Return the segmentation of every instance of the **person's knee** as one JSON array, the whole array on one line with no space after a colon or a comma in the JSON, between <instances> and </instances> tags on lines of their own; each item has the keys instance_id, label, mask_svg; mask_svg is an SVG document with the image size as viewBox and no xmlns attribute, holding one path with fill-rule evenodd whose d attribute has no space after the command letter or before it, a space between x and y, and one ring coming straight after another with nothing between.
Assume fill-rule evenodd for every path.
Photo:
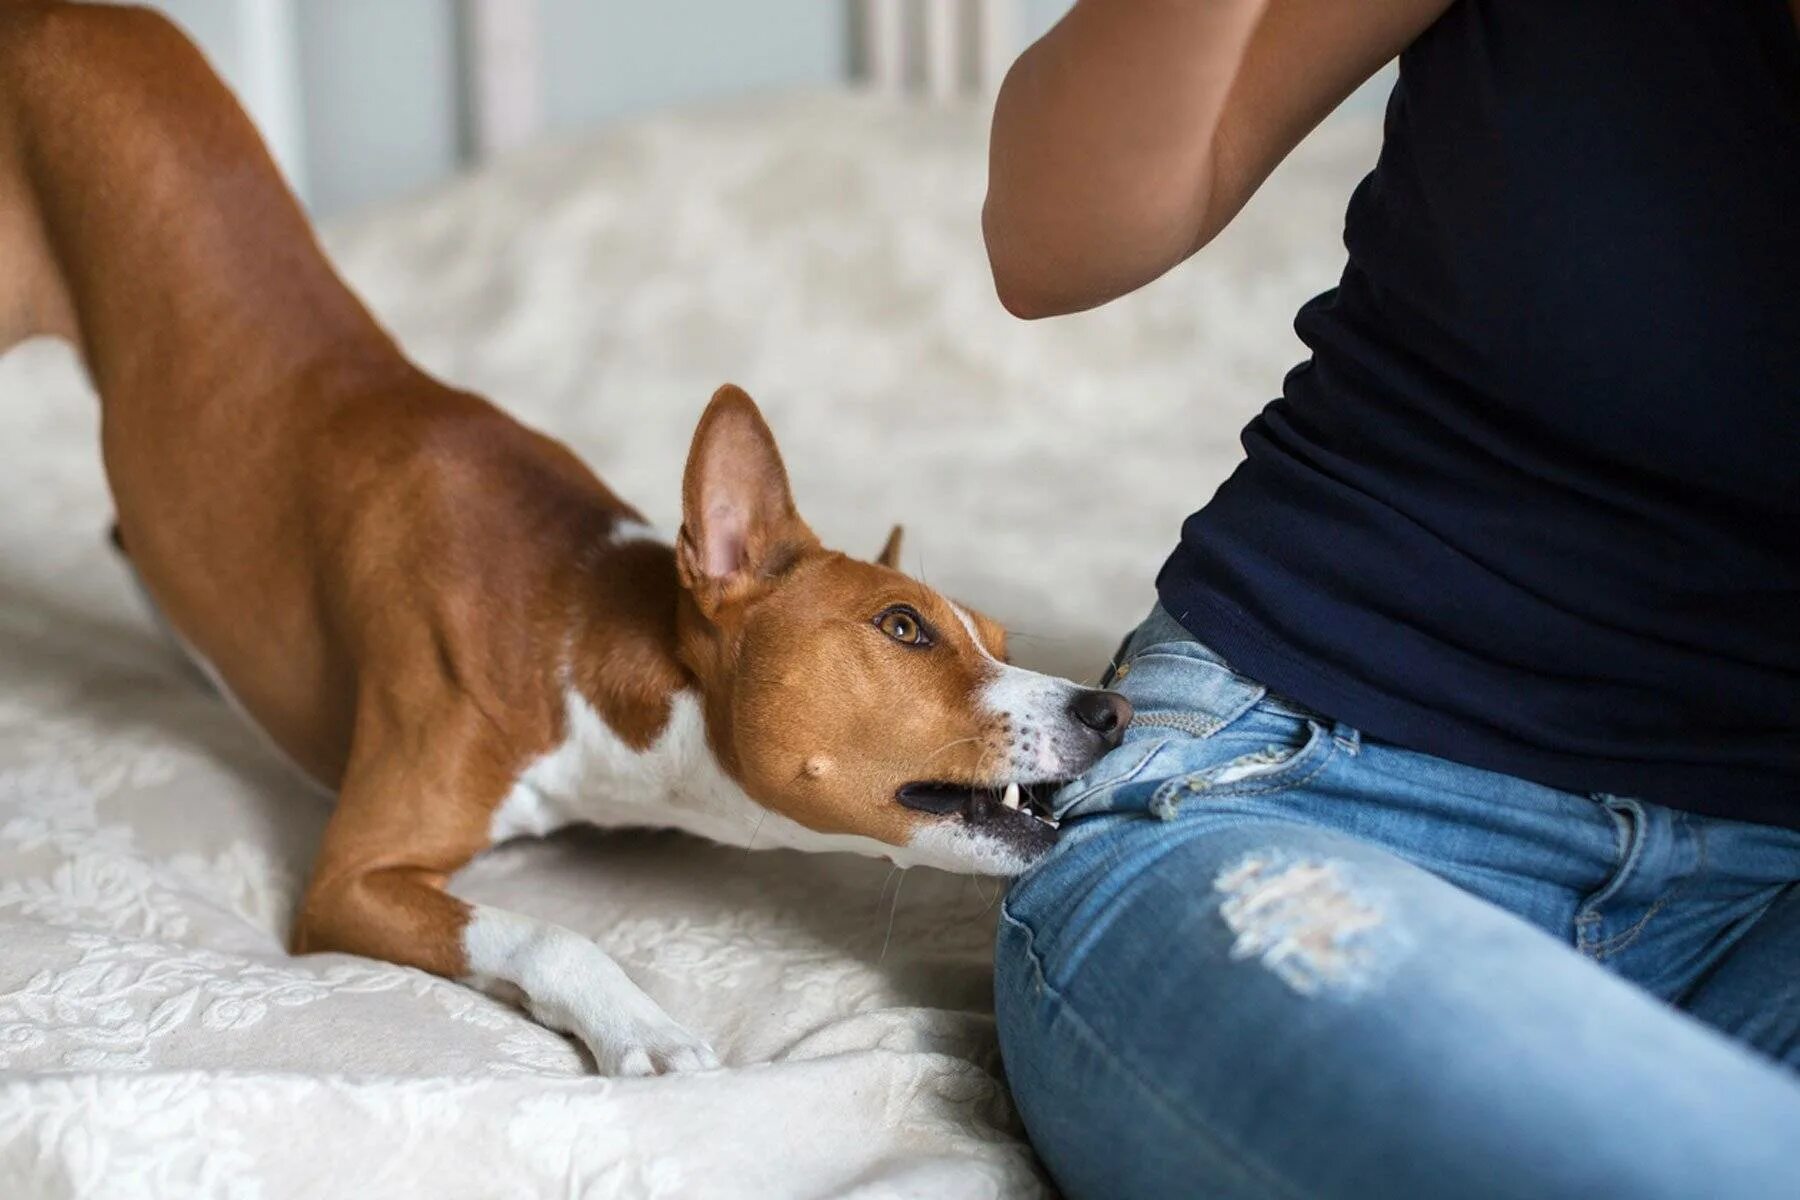
<instances>
[{"instance_id":1,"label":"person's knee","mask_svg":"<svg viewBox=\"0 0 1800 1200\"><path fill-rule=\"evenodd\" d=\"M1408 948L1405 924L1392 909L1369 848L1330 831L1287 820L1220 811L1203 821L1162 822L1143 817L1111 818L1119 824L1057 852L1008 896L1004 911L1029 942L1030 962L1042 985L1062 992L1082 1010L1190 1008L1208 986L1233 984L1226 969L1243 962L1261 966L1259 989L1273 982L1295 997L1354 993L1370 984Z\"/></svg>"},{"instance_id":2,"label":"person's knee","mask_svg":"<svg viewBox=\"0 0 1800 1200\"><path fill-rule=\"evenodd\" d=\"M1007 1072L1034 1144L1071 1195L1169 1195L1204 1179L1212 1195L1283 1195L1273 1173L1208 1117L1211 1091L1230 1084L1218 1062L1221 1041L1238 1022L1285 1022L1296 1042L1306 1038L1305 1005L1351 994L1371 981L1387 946L1381 902L1366 894L1341 837L1286 821L1234 819L1222 824L1172 823L1129 817L1103 834L1089 833L1031 877L1004 905L996 968L996 1006ZM1239 1043L1232 1058L1254 1055L1254 1047Z\"/></svg>"},{"instance_id":3,"label":"person's knee","mask_svg":"<svg viewBox=\"0 0 1800 1200\"><path fill-rule=\"evenodd\" d=\"M1031 953L1027 929L1011 919L1001 922L996 1008L1007 1080L1037 1153L1070 1200L1129 1200L1184 1195L1203 1183L1208 1196L1264 1197L1285 1194L1234 1147L1217 1142L1186 1119L1179 1099L1167 1095L1155 1079L1146 1079L1116 1053L1108 1035L1095 1031L1044 984Z\"/></svg>"}]
</instances>

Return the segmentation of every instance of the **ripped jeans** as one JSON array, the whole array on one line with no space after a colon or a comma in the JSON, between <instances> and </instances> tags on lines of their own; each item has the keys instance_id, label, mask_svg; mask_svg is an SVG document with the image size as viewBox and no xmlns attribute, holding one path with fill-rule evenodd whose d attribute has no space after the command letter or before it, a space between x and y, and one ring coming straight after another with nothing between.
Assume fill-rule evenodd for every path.
<instances>
[{"instance_id":1,"label":"ripped jeans","mask_svg":"<svg viewBox=\"0 0 1800 1200\"><path fill-rule=\"evenodd\" d=\"M1064 831L1056 849L1007 894L997 952L997 1009L1007 1076L1036 1149L1071 1198L1384 1197L1800 1197L1800 831L1704 818L1627 798L1564 792L1386 745L1284 700L1237 673L1158 609L1123 646L1112 680L1137 709L1125 743L1057 799Z\"/></svg>"}]
</instances>

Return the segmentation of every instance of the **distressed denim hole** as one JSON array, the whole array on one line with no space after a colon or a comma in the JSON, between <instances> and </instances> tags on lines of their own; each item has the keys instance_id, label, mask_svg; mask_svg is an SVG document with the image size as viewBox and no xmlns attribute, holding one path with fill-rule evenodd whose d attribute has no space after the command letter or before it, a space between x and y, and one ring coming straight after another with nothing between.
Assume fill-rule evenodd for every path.
<instances>
[{"instance_id":1,"label":"distressed denim hole","mask_svg":"<svg viewBox=\"0 0 1800 1200\"><path fill-rule=\"evenodd\" d=\"M1219 915L1235 937L1229 954L1235 960L1256 959L1296 993L1310 997L1328 991L1357 991L1368 985L1383 953L1388 916L1384 904L1356 889L1346 877L1343 863L1315 858L1291 858L1275 851L1253 853L1217 874L1213 889L1222 896Z\"/></svg>"}]
</instances>

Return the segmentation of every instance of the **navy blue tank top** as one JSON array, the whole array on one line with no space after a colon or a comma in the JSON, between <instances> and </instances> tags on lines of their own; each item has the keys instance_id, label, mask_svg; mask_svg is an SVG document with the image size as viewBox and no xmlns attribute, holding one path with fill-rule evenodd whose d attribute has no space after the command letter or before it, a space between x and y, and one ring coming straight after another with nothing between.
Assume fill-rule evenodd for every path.
<instances>
[{"instance_id":1,"label":"navy blue tank top","mask_svg":"<svg viewBox=\"0 0 1800 1200\"><path fill-rule=\"evenodd\" d=\"M1800 34L1785 0L1460 0L1402 55L1379 160L1349 201L1345 237L1349 261L1338 286L1303 306L1295 326L1311 354L1242 436L1247 459L1192 518L1157 581L1164 606L1198 637L1272 688L1382 740L1566 789L1634 796L1699 813L1800 827Z\"/></svg>"}]
</instances>

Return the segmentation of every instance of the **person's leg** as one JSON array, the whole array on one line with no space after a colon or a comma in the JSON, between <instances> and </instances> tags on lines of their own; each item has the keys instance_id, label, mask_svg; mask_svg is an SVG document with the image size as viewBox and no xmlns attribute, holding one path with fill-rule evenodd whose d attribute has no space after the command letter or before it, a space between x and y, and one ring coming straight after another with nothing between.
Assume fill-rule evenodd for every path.
<instances>
[{"instance_id":1,"label":"person's leg","mask_svg":"<svg viewBox=\"0 0 1800 1200\"><path fill-rule=\"evenodd\" d=\"M1783 887L1778 897L1681 1003L1692 1015L1791 1067L1800 1069L1800 882Z\"/></svg>"},{"instance_id":2,"label":"person's leg","mask_svg":"<svg viewBox=\"0 0 1800 1200\"><path fill-rule=\"evenodd\" d=\"M1639 1195L1781 1195L1800 1174L1800 1087L1792 1077L1575 954L1576 924L1631 857L1615 815L1591 800L1375 744L1275 699L1198 646L1162 614L1128 640L1118 682L1138 710L1124 746L1059 797L1065 833L1055 852L1016 885L1005 903L996 968L1001 1044L1020 1109L1042 1157L1071 1196Z\"/></svg>"},{"instance_id":3,"label":"person's leg","mask_svg":"<svg viewBox=\"0 0 1800 1200\"><path fill-rule=\"evenodd\" d=\"M1580 899L1572 921L1577 949L1614 973L1773 1059L1800 1068L1800 830L1707 817L1623 797L1603 796L1598 801L1618 825L1619 863L1600 887Z\"/></svg>"},{"instance_id":4,"label":"person's leg","mask_svg":"<svg viewBox=\"0 0 1800 1200\"><path fill-rule=\"evenodd\" d=\"M1068 841L1006 898L998 956L997 1007L1007 1074L1035 1146L1059 1183L1073 1198L1206 1197L1789 1196L1800 1173L1800 1088L1790 1076L1584 960L1543 933L1376 847L1287 817L1279 804L1251 796L1163 820L1130 811L1073 821Z\"/></svg>"}]
</instances>

